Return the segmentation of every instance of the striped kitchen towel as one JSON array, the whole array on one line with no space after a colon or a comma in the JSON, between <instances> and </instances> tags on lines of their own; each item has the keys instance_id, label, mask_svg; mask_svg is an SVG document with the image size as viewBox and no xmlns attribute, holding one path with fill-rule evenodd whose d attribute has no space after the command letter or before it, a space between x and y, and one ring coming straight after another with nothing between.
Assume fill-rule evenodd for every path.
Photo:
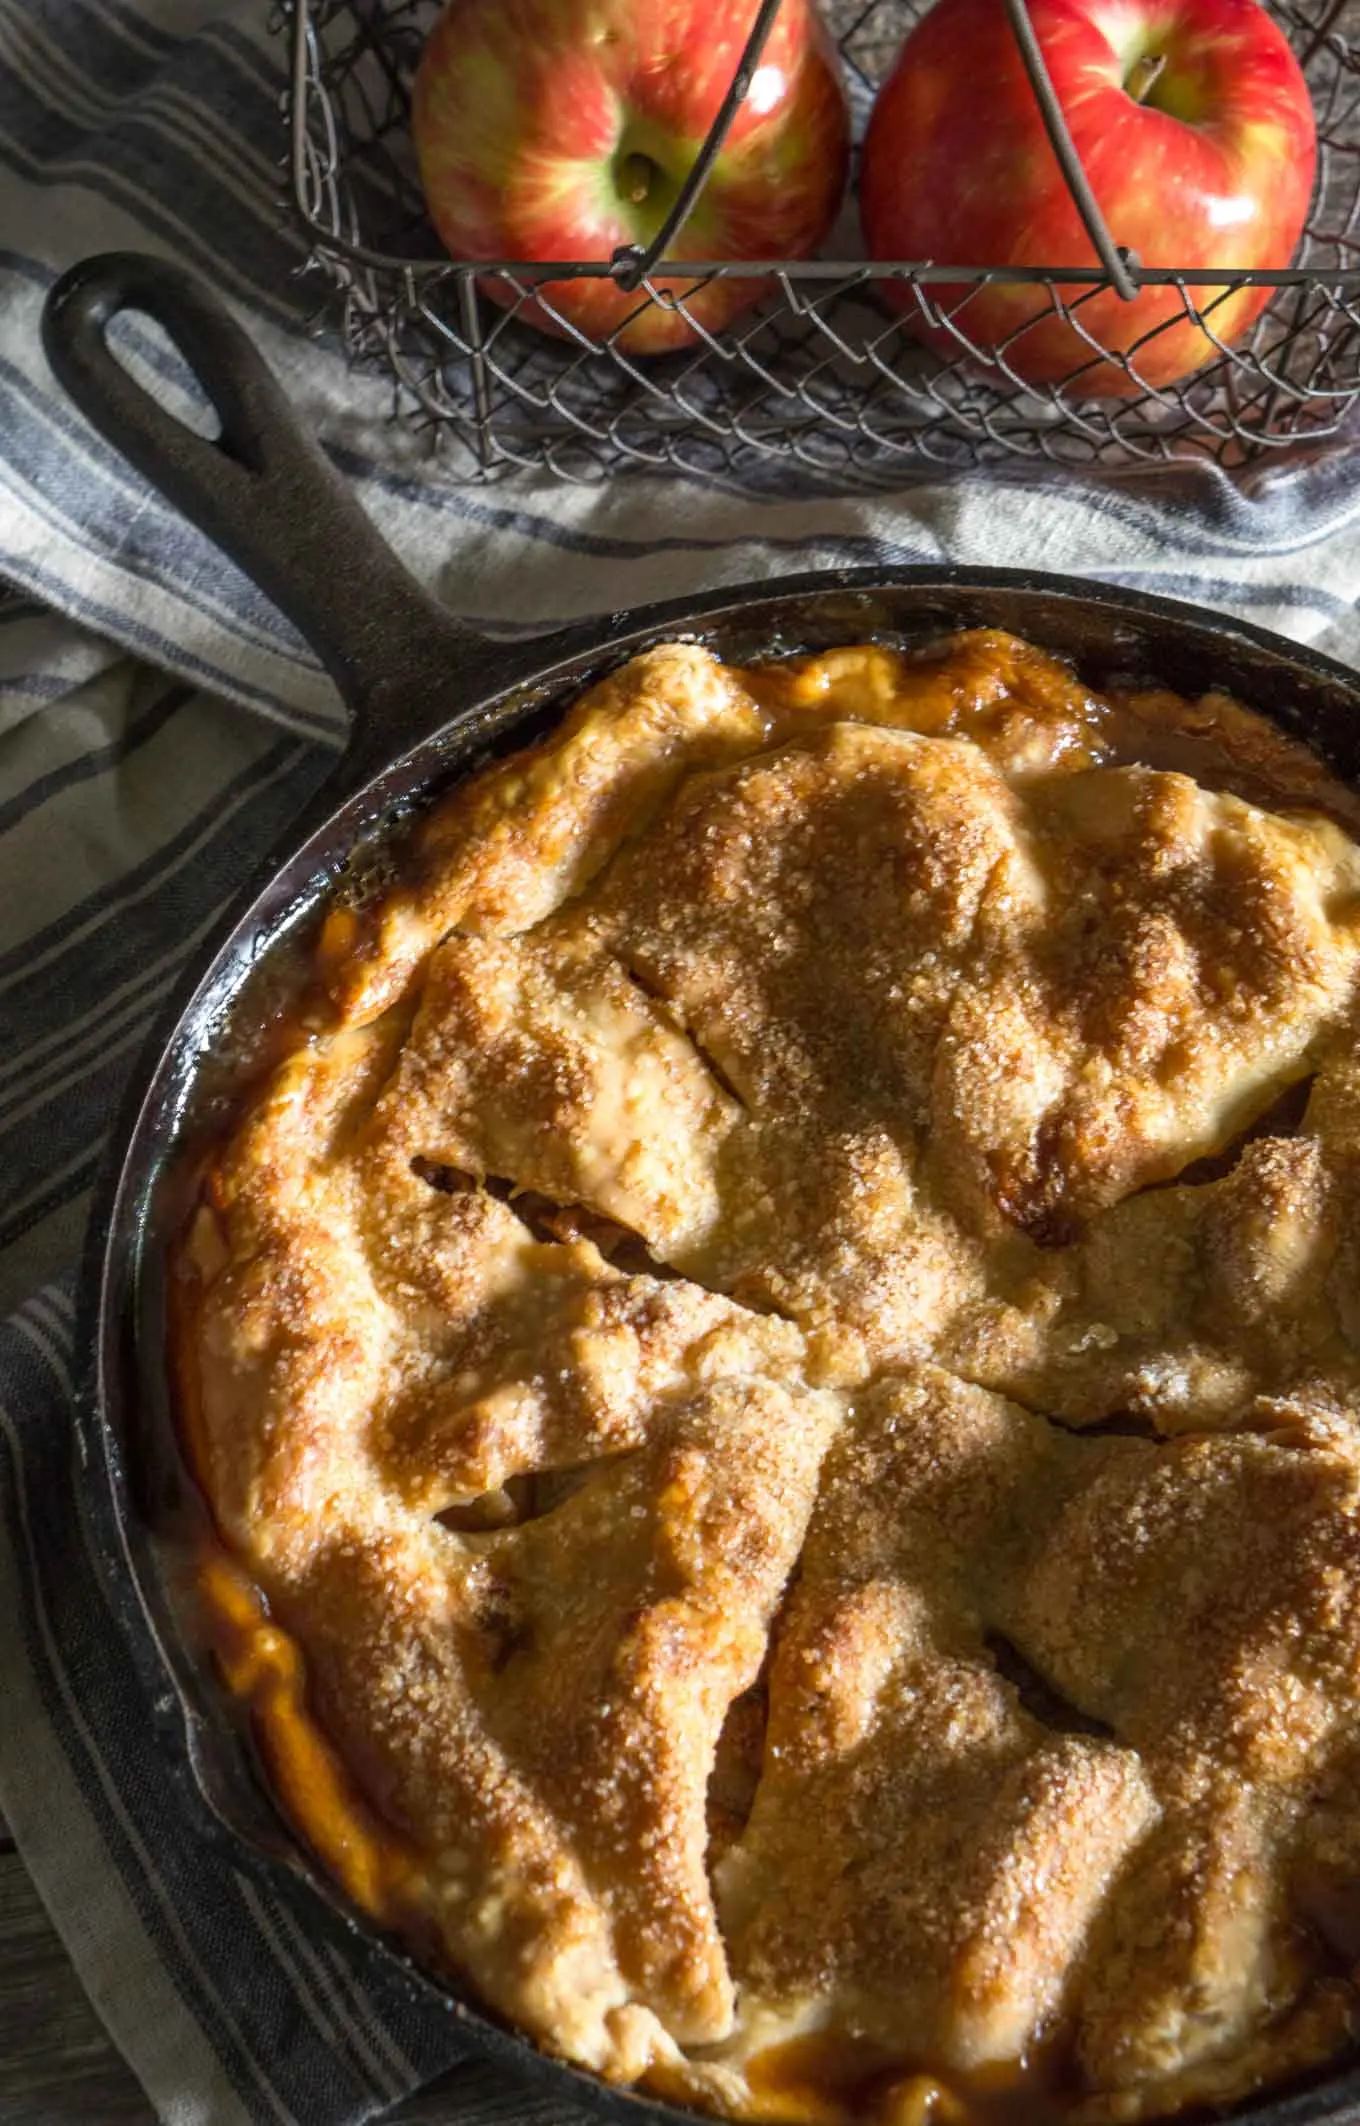
<instances>
[{"instance_id":1,"label":"striped kitchen towel","mask_svg":"<svg viewBox=\"0 0 1360 2126\"><path fill-rule=\"evenodd\" d=\"M826 565L958 561L1047 567L1150 588L1257 620L1346 656L1360 657L1360 483L1338 454L1238 486L1204 466L1084 485L1015 474L877 492L673 478L578 489L526 481L476 491L437 477L418 438L392 427L386 386L348 373L336 343L309 328L319 290L303 277L304 247L278 210L282 49L262 0L0 0L0 575L12 589L0 603L0 1261L0 1714L0 1803L90 1993L163 2117L183 2126L337 2126L371 2116L459 2056L448 2018L419 1989L363 1981L343 1928L321 1911L306 1932L180 1821L144 1699L88 1554L71 1433L72 1275L92 1175L113 1107L149 1020L235 884L298 808L339 741L343 716L331 686L281 616L86 428L53 385L39 349L40 304L58 271L89 251L143 247L195 265L232 301L373 516L418 573L477 626L508 633L715 583ZM559 2097L525 2093L469 2060L451 2083L450 2118L565 2123L578 2115ZM193 396L166 350L130 328L126 344L173 408Z\"/></svg>"}]
</instances>

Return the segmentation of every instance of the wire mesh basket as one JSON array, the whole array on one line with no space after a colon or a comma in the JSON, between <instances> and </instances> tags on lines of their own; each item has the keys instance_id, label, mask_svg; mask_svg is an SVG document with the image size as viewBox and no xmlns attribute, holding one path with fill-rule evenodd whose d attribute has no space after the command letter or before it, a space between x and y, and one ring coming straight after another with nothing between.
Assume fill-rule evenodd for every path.
<instances>
[{"instance_id":1,"label":"wire mesh basket","mask_svg":"<svg viewBox=\"0 0 1360 2126\"><path fill-rule=\"evenodd\" d=\"M338 293L350 351L391 371L400 415L429 427L455 476L484 479L530 467L582 481L629 469L755 478L791 465L857 485L899 482L912 472L999 463L1122 466L1200 453L1230 468L1343 436L1360 384L1360 0L1269 0L1305 71L1318 124L1319 177L1295 266L1277 273L1147 272L1115 248L1076 171L1069 175L1104 267L1030 272L1049 309L1090 342L1071 378L1034 388L1011 371L1003 349L980 363L968 339L969 302L988 274L959 268L944 292L940 268L864 261L852 204L818 259L769 263L766 299L720 331L703 331L685 353L632 359L616 342L547 338L519 315L565 267L521 264L500 273L497 303L478 291L487 269L449 262L426 216L411 140L409 84L440 0L289 0L291 180L313 258ZM1090 369L1106 353L1081 322L1095 296L1129 281L1170 285L1186 315L1213 336L1215 314L1237 289L1267 282L1274 293L1250 331L1184 383L1140 387L1138 350L1119 357L1124 397L1090 396ZM874 96L924 0L832 0L824 8L842 53L858 140ZM676 301L659 282L754 270L624 256L578 270L614 274L643 304ZM928 351L881 292L885 279L904 283L921 318L949 325L955 355ZM1024 29L1024 0L1007 0L1013 18Z\"/></svg>"}]
</instances>

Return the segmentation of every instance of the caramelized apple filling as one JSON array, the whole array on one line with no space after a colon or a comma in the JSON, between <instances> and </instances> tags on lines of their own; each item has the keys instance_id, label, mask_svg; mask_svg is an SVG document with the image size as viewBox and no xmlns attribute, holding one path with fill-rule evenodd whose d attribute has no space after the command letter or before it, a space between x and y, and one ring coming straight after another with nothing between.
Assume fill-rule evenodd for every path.
<instances>
[{"instance_id":1,"label":"caramelized apple filling","mask_svg":"<svg viewBox=\"0 0 1360 2126\"><path fill-rule=\"evenodd\" d=\"M485 771L431 813L385 894L330 918L297 1044L216 1147L178 1264L186 1439L223 1547L203 1568L226 1681L251 1704L284 1806L355 1899L540 2044L578 2064L735 2118L899 2126L1004 2112L1116 2121L1228 2103L1337 2057L1352 2040L1360 1822L1360 876L1356 801L1296 745L1222 698L1090 694L1039 650L984 630L911 654L864 647L737 672L691 644L653 649L592 691L545 744Z\"/></svg>"}]
</instances>

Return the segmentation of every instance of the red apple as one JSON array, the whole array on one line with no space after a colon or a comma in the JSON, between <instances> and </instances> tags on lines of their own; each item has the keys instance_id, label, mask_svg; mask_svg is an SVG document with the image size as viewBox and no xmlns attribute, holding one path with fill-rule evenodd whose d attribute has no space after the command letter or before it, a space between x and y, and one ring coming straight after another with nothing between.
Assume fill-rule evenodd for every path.
<instances>
[{"instance_id":1,"label":"red apple","mask_svg":"<svg viewBox=\"0 0 1360 2126\"><path fill-rule=\"evenodd\" d=\"M1258 0L1030 0L1029 13L1075 145L1113 236L1149 267L1240 269L1287 267L1300 238L1312 190L1316 153L1314 117L1306 84L1284 36ZM1096 256L1061 173L1001 0L938 0L913 30L874 108L864 150L860 208L874 258L960 266L1083 266ZM1270 298L1269 288L1191 290L1213 336L1194 323L1175 288L1146 288L1132 302L1078 285L1061 290L1082 330L1055 314L1046 290L1015 283L966 288L937 282L926 290L976 348L1030 383L1056 383L1089 364L1068 395L1127 395L1184 378L1248 328ZM959 354L960 340L915 314L914 330L943 353ZM1135 374L1100 361L1083 331L1103 349L1129 355ZM915 310L909 287L889 282L888 299Z\"/></svg>"},{"instance_id":2,"label":"red apple","mask_svg":"<svg viewBox=\"0 0 1360 2126\"><path fill-rule=\"evenodd\" d=\"M620 246L646 245L659 230L701 148L734 76L759 0L451 0L423 51L414 89L414 133L428 209L444 245L457 260L608 261ZM836 59L811 0L783 0L749 87L689 220L670 246L672 257L717 261L805 256L826 234L845 187L849 119ZM548 283L521 314L549 330L562 330L546 306L573 328L636 355L670 351L722 326L766 292L760 278L655 283L685 300L686 311L661 307L601 277ZM502 304L516 300L506 283L488 275L484 291Z\"/></svg>"}]
</instances>

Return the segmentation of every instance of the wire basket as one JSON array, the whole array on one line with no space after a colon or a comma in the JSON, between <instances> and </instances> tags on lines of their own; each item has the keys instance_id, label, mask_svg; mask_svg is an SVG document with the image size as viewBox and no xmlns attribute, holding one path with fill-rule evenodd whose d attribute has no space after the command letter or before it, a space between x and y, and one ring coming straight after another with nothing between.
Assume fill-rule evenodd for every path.
<instances>
[{"instance_id":1,"label":"wire basket","mask_svg":"<svg viewBox=\"0 0 1360 2126\"><path fill-rule=\"evenodd\" d=\"M1076 166L1068 176L1105 268L1007 274L1042 287L1051 310L1077 326L1093 293L1130 282L1172 284L1187 315L1213 333L1215 311L1235 289L1267 281L1276 292L1248 334L1185 383L1117 398L1084 398L1066 382L1028 387L998 359L980 366L967 343L968 296L987 275L960 269L942 307L939 271L863 261L852 203L819 259L771 264L768 298L682 354L634 360L612 343L549 339L516 316L544 283L576 272L613 273L645 303L675 301L654 286L666 274L694 279L694 264L621 254L611 265L518 265L498 275L508 309L478 294L486 270L449 263L426 217L410 138L409 85L440 0L289 0L291 180L313 257L339 293L351 353L391 370L399 415L429 427L455 476L484 479L530 467L585 481L629 469L757 478L793 464L838 481L882 485L925 470L1001 463L1120 467L1198 453L1229 467L1340 437L1360 389L1360 0L1271 0L1306 74L1319 127L1319 175L1304 239L1293 268L1273 274L1147 273L1114 246ZM876 91L924 0L833 0L824 7L843 56L857 140ZM960 352L951 359L926 350L879 292L885 278L907 283L923 317L952 313ZM1035 86L1052 132L1056 102L1040 64ZM778 1L763 0L748 57ZM700 268L703 277L757 270L745 265ZM1019 34L1026 28L1023 0L1007 0ZM1122 364L1137 385L1137 351Z\"/></svg>"}]
</instances>

